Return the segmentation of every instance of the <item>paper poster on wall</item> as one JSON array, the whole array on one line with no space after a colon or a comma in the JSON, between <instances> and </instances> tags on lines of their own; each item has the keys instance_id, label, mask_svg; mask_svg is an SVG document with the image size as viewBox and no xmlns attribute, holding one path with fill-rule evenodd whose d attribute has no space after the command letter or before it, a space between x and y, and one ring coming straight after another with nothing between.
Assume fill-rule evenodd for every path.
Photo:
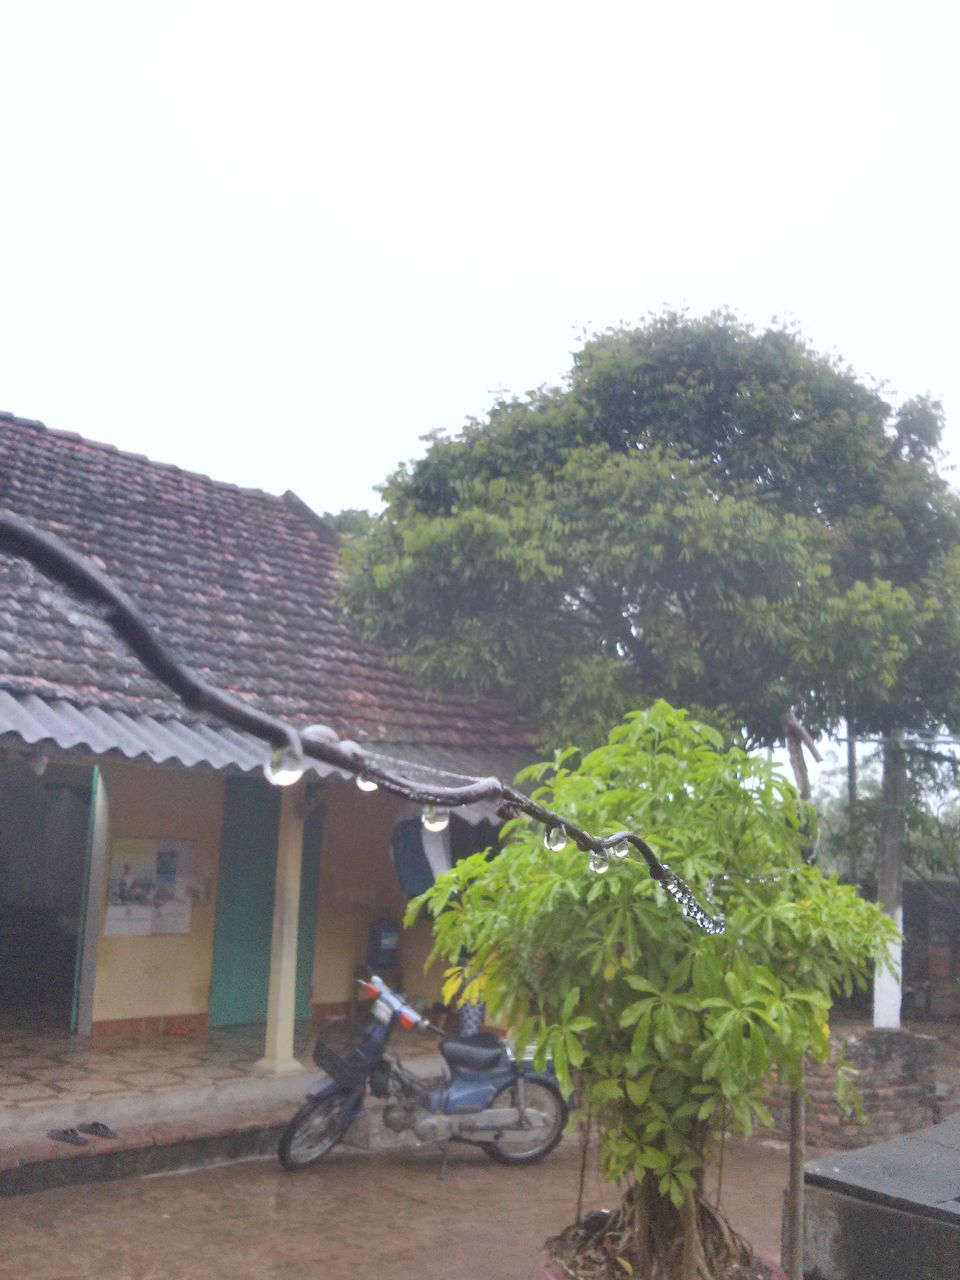
<instances>
[{"instance_id":1,"label":"paper poster on wall","mask_svg":"<svg viewBox=\"0 0 960 1280\"><path fill-rule=\"evenodd\" d=\"M194 865L193 847L190 841L175 839L118 839L112 842L107 907L104 930L106 936L139 936L188 933L190 928Z\"/></svg>"}]
</instances>

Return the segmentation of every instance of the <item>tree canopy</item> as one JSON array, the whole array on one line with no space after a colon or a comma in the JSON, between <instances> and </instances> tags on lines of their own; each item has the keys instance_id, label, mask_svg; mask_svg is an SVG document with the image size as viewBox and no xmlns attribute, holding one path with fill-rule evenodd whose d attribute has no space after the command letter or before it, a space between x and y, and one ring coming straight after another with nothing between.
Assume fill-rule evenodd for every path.
<instances>
[{"instance_id":1,"label":"tree canopy","mask_svg":"<svg viewBox=\"0 0 960 1280\"><path fill-rule=\"evenodd\" d=\"M896 410L834 358L815 353L797 334L779 327L757 332L726 313L698 319L667 313L639 327L595 335L576 355L566 384L495 404L485 420L471 422L455 437L434 436L423 459L398 470L383 487L386 509L348 550L347 608L367 634L387 640L420 675L435 683L502 693L526 707L548 740L596 741L625 708L658 697L712 712L759 744L777 739L783 710L796 704L813 729L831 725L853 708L871 728L947 721L956 714L960 669L960 519L955 499L935 470L942 415L937 404L916 398Z\"/></svg>"}]
</instances>

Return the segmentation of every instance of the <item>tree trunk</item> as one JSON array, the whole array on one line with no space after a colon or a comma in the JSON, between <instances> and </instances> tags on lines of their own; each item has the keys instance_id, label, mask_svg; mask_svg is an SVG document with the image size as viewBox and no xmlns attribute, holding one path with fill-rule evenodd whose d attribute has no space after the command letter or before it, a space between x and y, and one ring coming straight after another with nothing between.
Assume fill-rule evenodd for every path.
<instances>
[{"instance_id":1,"label":"tree trunk","mask_svg":"<svg viewBox=\"0 0 960 1280\"><path fill-rule=\"evenodd\" d=\"M682 1280L699 1280L703 1272L703 1254L700 1242L697 1203L692 1193L688 1193L682 1209L683 1239L681 1270Z\"/></svg>"},{"instance_id":2,"label":"tree trunk","mask_svg":"<svg viewBox=\"0 0 960 1280\"><path fill-rule=\"evenodd\" d=\"M589 1215L546 1243L550 1257L564 1265L564 1274L588 1277L634 1276L639 1280L715 1280L736 1265L746 1269L753 1257L751 1248L732 1230L719 1208L709 1205L699 1190L689 1191L679 1209L669 1199L658 1194L656 1177L650 1175L628 1188L618 1207L608 1215ZM600 1219L591 1225L591 1216Z\"/></svg>"},{"instance_id":3,"label":"tree trunk","mask_svg":"<svg viewBox=\"0 0 960 1280\"><path fill-rule=\"evenodd\" d=\"M906 786L906 764L901 732L897 732L884 739L881 797L880 858L878 881L878 902L900 928L902 924L902 890L905 830ZM892 971L885 966L877 966L874 978L874 1027L900 1027L902 945L898 942L891 950Z\"/></svg>"}]
</instances>

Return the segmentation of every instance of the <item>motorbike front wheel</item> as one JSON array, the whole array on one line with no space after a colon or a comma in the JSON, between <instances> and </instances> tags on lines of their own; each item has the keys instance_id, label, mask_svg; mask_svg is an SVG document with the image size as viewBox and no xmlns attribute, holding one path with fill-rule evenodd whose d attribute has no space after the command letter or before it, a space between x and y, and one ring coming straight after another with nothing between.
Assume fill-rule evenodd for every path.
<instances>
[{"instance_id":1,"label":"motorbike front wheel","mask_svg":"<svg viewBox=\"0 0 960 1280\"><path fill-rule=\"evenodd\" d=\"M557 1087L546 1081L526 1080L525 1085L525 1106L547 1115L547 1125L533 1128L505 1129L497 1132L494 1141L483 1144L483 1150L493 1159L500 1163L512 1165L527 1165L542 1159L554 1149L562 1137L568 1115L568 1109ZM493 1107L517 1107L517 1084L511 1084L498 1091L489 1105Z\"/></svg>"},{"instance_id":2,"label":"motorbike front wheel","mask_svg":"<svg viewBox=\"0 0 960 1280\"><path fill-rule=\"evenodd\" d=\"M344 1130L341 1112L347 1100L341 1095L323 1099L308 1099L296 1113L282 1134L278 1148L278 1156L283 1167L289 1171L297 1171L315 1163L325 1155L341 1140Z\"/></svg>"}]
</instances>

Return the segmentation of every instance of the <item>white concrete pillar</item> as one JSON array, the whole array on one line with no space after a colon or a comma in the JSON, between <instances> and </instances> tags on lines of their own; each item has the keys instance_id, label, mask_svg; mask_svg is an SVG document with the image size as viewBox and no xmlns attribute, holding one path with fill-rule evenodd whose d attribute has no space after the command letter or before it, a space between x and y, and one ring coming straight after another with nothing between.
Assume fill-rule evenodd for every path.
<instances>
[{"instance_id":1,"label":"white concrete pillar","mask_svg":"<svg viewBox=\"0 0 960 1280\"><path fill-rule=\"evenodd\" d=\"M901 733L897 732L884 738L881 789L881 813L877 901L894 921L898 929L902 929L902 896L907 778L906 762ZM876 969L874 984L874 1014L873 1023L875 1027L899 1028L902 996L902 944L898 942L890 950L891 968Z\"/></svg>"},{"instance_id":2,"label":"white concrete pillar","mask_svg":"<svg viewBox=\"0 0 960 1280\"><path fill-rule=\"evenodd\" d=\"M95 767L91 787L91 806L82 926L82 938L78 959L79 970L75 992L75 1031L82 1036L90 1036L92 1031L96 972L96 961L100 937L107 872L109 827L109 795L105 776L101 768Z\"/></svg>"},{"instance_id":3,"label":"white concrete pillar","mask_svg":"<svg viewBox=\"0 0 960 1280\"><path fill-rule=\"evenodd\" d=\"M303 781L280 789L281 798L277 853L275 899L274 906L265 1054L255 1065L255 1070L265 1075L289 1075L305 1070L294 1056L294 1042L299 909L304 821L304 785Z\"/></svg>"},{"instance_id":4,"label":"white concrete pillar","mask_svg":"<svg viewBox=\"0 0 960 1280\"><path fill-rule=\"evenodd\" d=\"M890 960L894 971L886 966L877 965L874 975L874 991L873 1026L879 1028L899 1028L901 1023L902 981L902 942L899 938L890 948ZM893 914L898 930L902 930L902 906Z\"/></svg>"}]
</instances>

